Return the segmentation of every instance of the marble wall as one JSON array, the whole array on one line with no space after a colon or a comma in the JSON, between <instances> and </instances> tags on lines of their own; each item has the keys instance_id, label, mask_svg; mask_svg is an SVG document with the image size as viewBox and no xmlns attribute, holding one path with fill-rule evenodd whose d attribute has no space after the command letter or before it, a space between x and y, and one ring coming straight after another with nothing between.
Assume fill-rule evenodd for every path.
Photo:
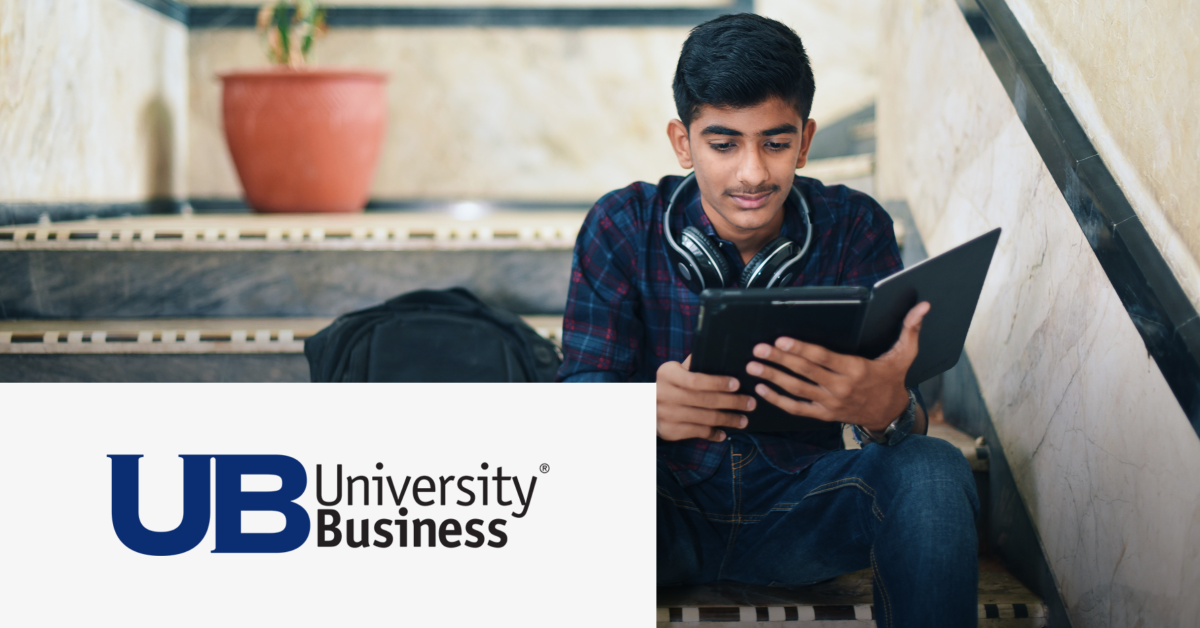
<instances>
[{"instance_id":1,"label":"marble wall","mask_svg":"<svg viewBox=\"0 0 1200 628\"><path fill-rule=\"evenodd\" d=\"M1200 19L1200 3L1183 0L1152 0L1148 2L1092 2L1052 0L1007 0L1010 7L1042 58L1052 77L1193 303L1200 309L1200 215L1194 207L1200 193L1200 93L1200 37L1196 37Z\"/></svg>"},{"instance_id":2,"label":"marble wall","mask_svg":"<svg viewBox=\"0 0 1200 628\"><path fill-rule=\"evenodd\" d=\"M187 153L187 28L131 0L0 0L0 202L123 202L184 196Z\"/></svg>"},{"instance_id":3,"label":"marble wall","mask_svg":"<svg viewBox=\"0 0 1200 628\"><path fill-rule=\"evenodd\" d=\"M882 196L906 199L930 254L939 253L995 226L1004 229L966 346L1000 442L1034 525L1074 626L1200 626L1200 482L1200 442L1146 349L954 0L898 0L885 6L878 126L877 184Z\"/></svg>"},{"instance_id":4,"label":"marble wall","mask_svg":"<svg viewBox=\"0 0 1200 628\"><path fill-rule=\"evenodd\" d=\"M587 202L635 180L655 181L665 174L681 172L665 137L666 123L676 115L670 85L687 28L378 28L337 28L316 45L317 65L377 67L389 71L389 126L382 159L371 193L375 199L486 198L490 199ZM818 88L812 116L820 122L831 122L872 102L877 87L876 62L879 0L793 2L781 0L760 0L757 9L796 28L812 52ZM214 75L230 69L264 66L258 35L246 29L192 30L189 45L190 106L188 187L194 198L237 198L241 189L226 148L220 121L220 86ZM630 6L647 4L618 0L556 1L492 0L481 4L501 6ZM654 6L718 6L729 2L675 0ZM393 6L422 3L388 1Z\"/></svg>"}]
</instances>

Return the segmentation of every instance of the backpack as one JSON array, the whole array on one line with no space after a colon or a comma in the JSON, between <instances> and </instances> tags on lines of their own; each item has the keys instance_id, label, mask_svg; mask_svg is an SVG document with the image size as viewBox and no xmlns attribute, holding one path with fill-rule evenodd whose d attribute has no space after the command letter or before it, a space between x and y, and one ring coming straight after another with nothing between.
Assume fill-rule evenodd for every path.
<instances>
[{"instance_id":1,"label":"backpack","mask_svg":"<svg viewBox=\"0 0 1200 628\"><path fill-rule=\"evenodd\" d=\"M553 382L562 358L558 348L514 314L487 306L464 288L444 290L421 290L400 295L380 305L339 316L333 323L305 341L304 349L313 382Z\"/></svg>"}]
</instances>

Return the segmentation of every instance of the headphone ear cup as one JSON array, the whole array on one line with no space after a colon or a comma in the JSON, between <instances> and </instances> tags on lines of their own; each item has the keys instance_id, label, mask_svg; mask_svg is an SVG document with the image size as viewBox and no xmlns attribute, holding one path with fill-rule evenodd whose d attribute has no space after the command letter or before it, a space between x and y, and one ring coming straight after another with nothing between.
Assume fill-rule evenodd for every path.
<instances>
[{"instance_id":1,"label":"headphone ear cup","mask_svg":"<svg viewBox=\"0 0 1200 628\"><path fill-rule=\"evenodd\" d=\"M760 250L746 265L739 279L739 285L744 288L760 288L767 287L771 277L780 266L795 255L796 245L789 239L781 237L774 240ZM791 277L784 277L780 283L784 285L790 281Z\"/></svg>"},{"instance_id":2,"label":"headphone ear cup","mask_svg":"<svg viewBox=\"0 0 1200 628\"><path fill-rule=\"evenodd\" d=\"M694 226L688 226L683 229L680 238L680 244L691 252L703 276L705 288L720 288L729 287L732 283L732 272L724 256L717 247L713 245L708 237Z\"/></svg>"}]
</instances>

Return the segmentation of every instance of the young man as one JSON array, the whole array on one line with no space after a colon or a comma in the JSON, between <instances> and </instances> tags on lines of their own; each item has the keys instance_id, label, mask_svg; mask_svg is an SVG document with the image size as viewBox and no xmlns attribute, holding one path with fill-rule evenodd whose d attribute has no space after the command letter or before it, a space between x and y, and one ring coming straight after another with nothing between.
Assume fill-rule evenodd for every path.
<instances>
[{"instance_id":1,"label":"young man","mask_svg":"<svg viewBox=\"0 0 1200 628\"><path fill-rule=\"evenodd\" d=\"M868 285L901 269L890 218L872 198L842 186L827 186L794 172L804 166L817 124L808 118L814 91L813 75L799 37L784 25L750 13L720 17L694 29L683 47L673 85L679 119L671 121L666 132L682 168L694 170L694 185L676 176L664 177L657 186L639 182L604 196L589 213L577 242L564 327L563 381L655 381L657 385L658 583L664 585L727 581L796 587L869 567L875 571L875 612L880 626L923 625L967 626L976 623L977 544L973 520L979 507L969 466L954 446L926 436L926 414L902 382L916 354L920 323L929 305L920 303L908 315L896 346L875 361L843 355L785 337L757 347L745 370L809 402L782 396L760 383L755 391L763 401L738 392L737 379L689 372L688 354L697 317L699 274L706 285ZM829 422L826 430L785 433L726 432L748 424L746 413L765 401L788 412ZM841 424L856 425L863 449L843 449ZM794 185L805 203L788 200ZM812 231L809 251L801 245ZM808 379L793 377L777 364Z\"/></svg>"}]
</instances>

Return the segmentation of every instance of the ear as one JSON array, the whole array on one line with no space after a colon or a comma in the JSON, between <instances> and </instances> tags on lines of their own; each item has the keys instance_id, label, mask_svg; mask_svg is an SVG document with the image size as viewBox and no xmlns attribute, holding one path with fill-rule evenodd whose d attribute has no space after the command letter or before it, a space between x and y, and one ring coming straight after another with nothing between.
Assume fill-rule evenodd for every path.
<instances>
[{"instance_id":1,"label":"ear","mask_svg":"<svg viewBox=\"0 0 1200 628\"><path fill-rule=\"evenodd\" d=\"M817 126L815 120L809 119L806 123L801 138L801 147L796 166L797 169L803 168L807 162L807 158Z\"/></svg>"},{"instance_id":2,"label":"ear","mask_svg":"<svg viewBox=\"0 0 1200 628\"><path fill-rule=\"evenodd\" d=\"M687 128L680 119L673 119L668 123L667 134L672 147L677 157L678 162L681 167L686 170L693 169L693 162L690 149L690 140Z\"/></svg>"}]
</instances>

